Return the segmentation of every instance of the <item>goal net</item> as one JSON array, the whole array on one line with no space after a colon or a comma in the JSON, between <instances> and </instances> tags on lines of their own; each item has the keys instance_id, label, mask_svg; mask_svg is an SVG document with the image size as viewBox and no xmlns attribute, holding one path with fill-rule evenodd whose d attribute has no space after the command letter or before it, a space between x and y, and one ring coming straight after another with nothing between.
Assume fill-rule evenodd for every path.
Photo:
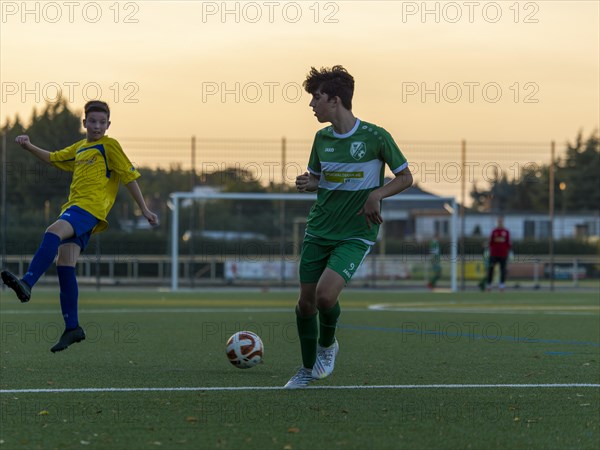
<instances>
[{"instance_id":1,"label":"goal net","mask_svg":"<svg viewBox=\"0 0 600 450\"><path fill-rule=\"evenodd\" d=\"M170 195L171 221L171 290L204 286L242 286L281 287L297 285L299 256L308 213L316 198L316 194L280 193L224 193L209 189L199 189L193 192L175 192ZM429 243L434 236L440 237L442 275L438 285L454 292L457 288L458 213L455 198L424 194L401 194L383 200L382 214L384 222L380 229L377 242L348 285L356 287L406 288L426 286L432 270Z\"/></svg>"}]
</instances>

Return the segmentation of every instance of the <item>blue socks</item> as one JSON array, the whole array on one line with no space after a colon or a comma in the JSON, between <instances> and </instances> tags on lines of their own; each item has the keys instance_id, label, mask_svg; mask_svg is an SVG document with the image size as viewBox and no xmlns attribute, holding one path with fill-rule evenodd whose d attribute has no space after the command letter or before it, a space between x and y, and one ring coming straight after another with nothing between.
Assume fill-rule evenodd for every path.
<instances>
[{"instance_id":1,"label":"blue socks","mask_svg":"<svg viewBox=\"0 0 600 450\"><path fill-rule=\"evenodd\" d=\"M75 267L67 266L57 266L57 270L60 288L60 303L62 312L67 330L73 329L78 326L78 286L76 276Z\"/></svg>"},{"instance_id":2,"label":"blue socks","mask_svg":"<svg viewBox=\"0 0 600 450\"><path fill-rule=\"evenodd\" d=\"M78 288L75 267L67 266L57 266L57 270L60 288L60 303L62 312L67 330L76 328L78 325ZM46 232L41 243L30 264L28 270L22 280L31 287L33 287L50 266L56 257L61 240L59 236L52 233Z\"/></svg>"},{"instance_id":3,"label":"blue socks","mask_svg":"<svg viewBox=\"0 0 600 450\"><path fill-rule=\"evenodd\" d=\"M52 233L46 232L41 243L30 264L28 270L22 280L31 287L33 287L50 266L56 257L61 240L59 236Z\"/></svg>"}]
</instances>

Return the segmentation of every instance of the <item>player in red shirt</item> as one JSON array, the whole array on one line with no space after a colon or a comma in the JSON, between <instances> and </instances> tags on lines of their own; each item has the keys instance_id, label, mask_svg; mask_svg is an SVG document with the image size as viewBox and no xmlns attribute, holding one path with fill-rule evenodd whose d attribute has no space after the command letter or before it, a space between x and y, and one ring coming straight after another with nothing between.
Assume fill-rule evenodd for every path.
<instances>
[{"instance_id":1,"label":"player in red shirt","mask_svg":"<svg viewBox=\"0 0 600 450\"><path fill-rule=\"evenodd\" d=\"M502 292L505 288L506 270L506 264L511 248L510 234L503 224L503 217L498 217L497 226L492 232L489 241L489 258L487 282L487 291L491 290L491 286L496 263L500 264L500 279L499 288Z\"/></svg>"}]
</instances>

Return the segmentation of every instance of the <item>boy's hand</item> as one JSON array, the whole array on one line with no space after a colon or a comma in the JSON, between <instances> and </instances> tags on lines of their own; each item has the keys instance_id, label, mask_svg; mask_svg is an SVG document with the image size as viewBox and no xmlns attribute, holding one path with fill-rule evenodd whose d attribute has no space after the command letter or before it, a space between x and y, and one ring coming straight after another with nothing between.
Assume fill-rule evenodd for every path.
<instances>
[{"instance_id":1,"label":"boy's hand","mask_svg":"<svg viewBox=\"0 0 600 450\"><path fill-rule=\"evenodd\" d=\"M22 148L27 149L28 145L32 144L31 143L28 135L20 135L15 138L15 142L21 146Z\"/></svg>"},{"instance_id":2,"label":"boy's hand","mask_svg":"<svg viewBox=\"0 0 600 450\"><path fill-rule=\"evenodd\" d=\"M149 210L143 212L144 215L148 221L148 222L151 226L155 227L159 225L159 220L157 215L151 211Z\"/></svg>"},{"instance_id":3,"label":"boy's hand","mask_svg":"<svg viewBox=\"0 0 600 450\"><path fill-rule=\"evenodd\" d=\"M304 172L303 174L296 177L296 189L298 189L298 192L312 192L317 190L318 184L318 179L312 178L308 172Z\"/></svg>"},{"instance_id":4,"label":"boy's hand","mask_svg":"<svg viewBox=\"0 0 600 450\"><path fill-rule=\"evenodd\" d=\"M369 229L371 228L371 224L379 224L379 225L383 223L383 219L380 213L380 198L373 191L367 199L364 205L360 210L357 215L364 215L366 221Z\"/></svg>"},{"instance_id":5,"label":"boy's hand","mask_svg":"<svg viewBox=\"0 0 600 450\"><path fill-rule=\"evenodd\" d=\"M297 176L296 181L296 187L299 192L305 192L307 189L310 177L308 172L305 172L304 174Z\"/></svg>"}]
</instances>

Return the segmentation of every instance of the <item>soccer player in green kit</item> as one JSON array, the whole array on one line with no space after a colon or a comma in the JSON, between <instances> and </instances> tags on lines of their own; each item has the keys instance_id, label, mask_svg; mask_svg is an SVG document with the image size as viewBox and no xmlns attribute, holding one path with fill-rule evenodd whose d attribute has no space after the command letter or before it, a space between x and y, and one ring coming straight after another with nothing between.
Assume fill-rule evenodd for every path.
<instances>
[{"instance_id":1,"label":"soccer player in green kit","mask_svg":"<svg viewBox=\"0 0 600 450\"><path fill-rule=\"evenodd\" d=\"M308 216L299 269L300 291L296 315L303 365L284 387L288 389L304 388L313 380L325 378L332 373L339 346L335 336L336 325L340 314L339 295L374 245L382 219L381 212L381 201L410 187L413 181L406 159L388 132L382 128L356 118L352 111L352 100L354 89L354 78L341 66L337 65L330 68L312 68L303 84L306 91L313 96L310 105L319 123L332 123L316 133L309 160L308 171L295 179L298 192L317 192L317 199ZM384 186L384 173L386 163L396 177Z\"/></svg>"}]
</instances>

